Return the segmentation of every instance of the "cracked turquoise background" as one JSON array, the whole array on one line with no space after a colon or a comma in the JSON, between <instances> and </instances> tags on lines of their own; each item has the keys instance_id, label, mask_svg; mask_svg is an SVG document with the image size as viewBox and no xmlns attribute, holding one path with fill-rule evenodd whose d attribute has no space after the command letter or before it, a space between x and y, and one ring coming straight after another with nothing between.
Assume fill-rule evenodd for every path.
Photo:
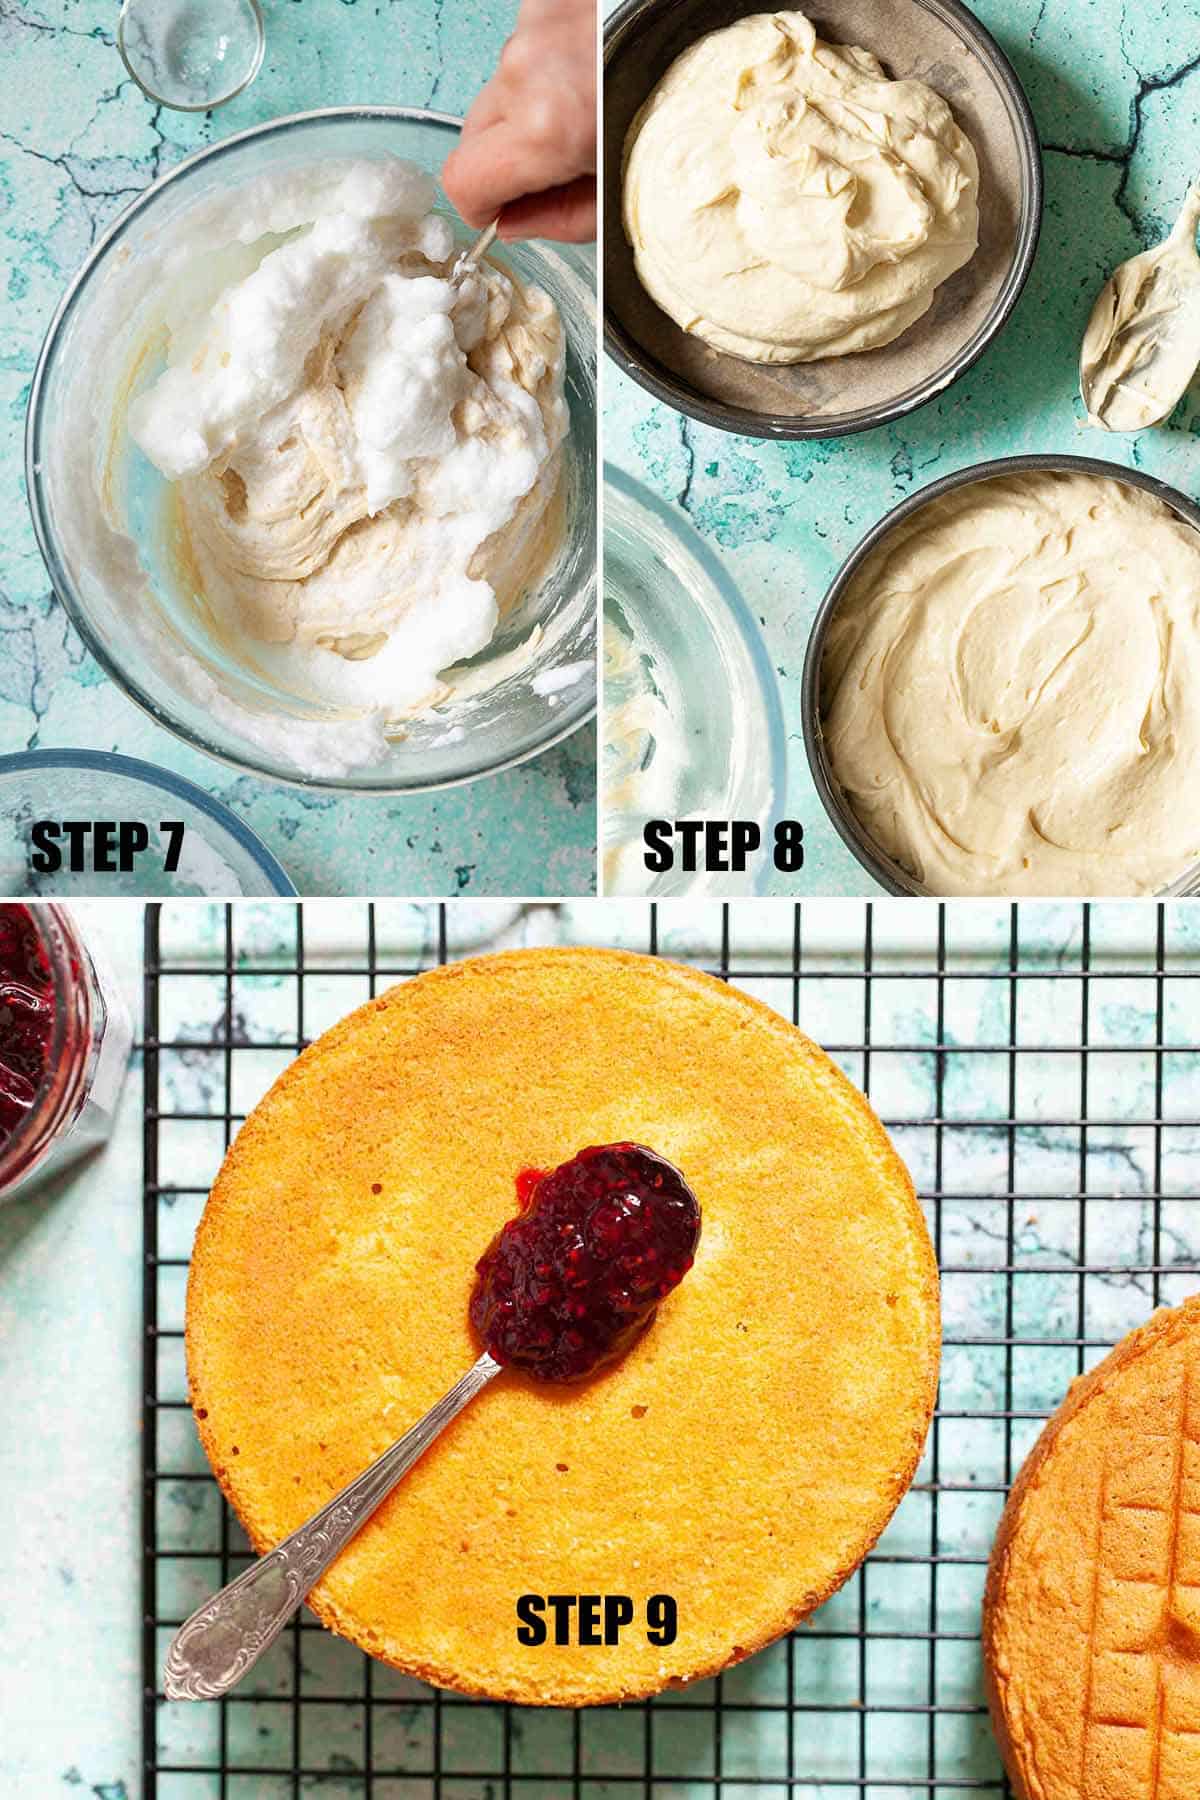
<instances>
[{"instance_id":1,"label":"cracked turquoise background","mask_svg":"<svg viewBox=\"0 0 1200 1800\"><path fill-rule=\"evenodd\" d=\"M605 455L684 512L722 559L758 618L779 677L788 741L788 813L805 824L806 864L801 876L772 875L770 893L856 894L877 890L830 825L811 782L801 734L800 681L813 614L838 567L880 515L939 477L990 457L1058 451L1138 466L1194 496L1197 490L1200 384L1195 384L1166 427L1129 439L1085 429L1077 393L1078 349L1096 293L1117 264L1166 236L1200 167L1200 4L1193 0L1151 6L1137 0L979 0L972 8L1011 59L1033 107L1044 149L1045 213L1037 259L1025 292L1002 334L973 369L933 404L886 428L824 443L766 443L704 427L660 404L608 362L605 371Z\"/></svg>"},{"instance_id":2,"label":"cracked turquoise background","mask_svg":"<svg viewBox=\"0 0 1200 1800\"><path fill-rule=\"evenodd\" d=\"M153 105L127 75L115 46L117 0L0 0L0 474L0 501L6 526L0 545L0 754L41 747L116 750L184 774L231 807L263 838L303 893L583 895L595 885L595 732L591 725L536 760L467 787L404 799L332 795L285 788L236 773L186 746L146 717L99 671L54 598L29 522L24 475L24 420L31 378L46 327L64 289L112 220L151 180L197 149L268 118L325 105L372 101L434 108L461 117L492 70L517 9L511 0L264 0L268 47L260 75L247 91L211 115L186 115Z\"/></svg>"}]
</instances>

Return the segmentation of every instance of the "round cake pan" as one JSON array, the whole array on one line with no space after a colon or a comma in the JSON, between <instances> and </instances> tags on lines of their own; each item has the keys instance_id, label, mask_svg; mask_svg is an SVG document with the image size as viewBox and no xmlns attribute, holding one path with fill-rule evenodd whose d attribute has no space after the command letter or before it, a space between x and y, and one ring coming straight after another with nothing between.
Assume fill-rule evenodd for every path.
<instances>
[{"instance_id":1,"label":"round cake pan","mask_svg":"<svg viewBox=\"0 0 1200 1800\"><path fill-rule=\"evenodd\" d=\"M842 599L862 564L896 527L929 504L953 490L1004 476L1038 472L1083 474L1113 480L1142 489L1162 502L1200 533L1200 506L1177 490L1139 470L1095 458L1051 454L992 459L940 478L888 512L873 526L840 568L818 609L810 634L802 677L801 707L803 736L813 782L832 824L861 865L888 894L930 896L930 892L872 841L859 822L834 775L825 745L820 708L821 667L827 633ZM1166 897L1200 894L1199 868L1188 871L1164 893Z\"/></svg>"},{"instance_id":2,"label":"round cake pan","mask_svg":"<svg viewBox=\"0 0 1200 1800\"><path fill-rule=\"evenodd\" d=\"M679 54L699 38L756 10L752 0L624 0L606 23L604 51L605 347L622 369L658 399L706 424L752 437L785 439L832 438L893 422L933 399L974 364L1007 322L1031 270L1041 226L1043 195L1040 148L1033 114L1012 66L995 41L960 0L816 0L804 9L825 41L864 47L878 56L892 77L923 79L949 102L980 158L980 246L973 260L939 289L929 312L893 343L876 350L796 365L757 365L717 352L673 323L642 288L623 227L621 202L623 146L631 120Z\"/></svg>"}]
</instances>

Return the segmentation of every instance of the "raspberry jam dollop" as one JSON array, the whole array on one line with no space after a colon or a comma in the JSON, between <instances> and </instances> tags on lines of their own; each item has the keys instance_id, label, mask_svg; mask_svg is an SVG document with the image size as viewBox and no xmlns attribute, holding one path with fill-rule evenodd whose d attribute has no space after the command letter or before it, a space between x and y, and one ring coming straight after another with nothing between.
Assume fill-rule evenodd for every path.
<instances>
[{"instance_id":1,"label":"raspberry jam dollop","mask_svg":"<svg viewBox=\"0 0 1200 1800\"><path fill-rule=\"evenodd\" d=\"M0 905L0 1145L7 1141L31 1112L49 1061L55 1013L53 980L47 958L28 908L12 903Z\"/></svg>"},{"instance_id":2,"label":"raspberry jam dollop","mask_svg":"<svg viewBox=\"0 0 1200 1800\"><path fill-rule=\"evenodd\" d=\"M587 1148L552 1171L526 1170L516 1178L521 1212L505 1224L478 1262L469 1318L486 1349L500 1364L513 1365L544 1381L576 1381L623 1354L650 1324L658 1304L691 1268L700 1234L700 1205L678 1169L654 1152L631 1142Z\"/></svg>"}]
</instances>

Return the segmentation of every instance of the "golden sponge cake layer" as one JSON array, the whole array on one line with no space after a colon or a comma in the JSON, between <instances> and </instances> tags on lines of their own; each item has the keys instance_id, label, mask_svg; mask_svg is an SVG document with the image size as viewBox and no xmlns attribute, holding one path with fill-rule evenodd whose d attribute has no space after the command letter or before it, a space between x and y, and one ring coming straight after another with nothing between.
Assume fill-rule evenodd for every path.
<instances>
[{"instance_id":1,"label":"golden sponge cake layer","mask_svg":"<svg viewBox=\"0 0 1200 1800\"><path fill-rule=\"evenodd\" d=\"M984 1639L990 1705L1006 1765L1019 1800L1196 1800L1200 1793L1200 1302L1199 1298L1155 1315L1074 1386L1043 1432L1014 1486L993 1551L985 1604Z\"/></svg>"},{"instance_id":2,"label":"golden sponge cake layer","mask_svg":"<svg viewBox=\"0 0 1200 1800\"><path fill-rule=\"evenodd\" d=\"M253 1112L228 1154L199 1229L189 1282L187 1336L191 1397L209 1460L257 1549L272 1547L373 1459L450 1387L479 1354L466 1318L475 1260L516 1207L514 1181L521 1168L555 1166L589 1144L635 1139L676 1162L699 1197L704 1223L696 1264L622 1361L578 1387L548 1387L505 1371L439 1439L314 1590L312 1605L325 1624L408 1673L461 1691L529 1703L575 1705L637 1697L716 1671L767 1644L822 1602L858 1565L912 1480L934 1404L939 1348L937 1271L909 1175L863 1097L818 1048L771 1010L713 978L659 960L609 951L564 948L481 957L420 976L355 1012L298 1058ZM519 1645L515 1602L527 1594L628 1594L636 1614L616 1645ZM646 1641L646 1601L660 1593L678 1601L678 1639L667 1647Z\"/></svg>"}]
</instances>

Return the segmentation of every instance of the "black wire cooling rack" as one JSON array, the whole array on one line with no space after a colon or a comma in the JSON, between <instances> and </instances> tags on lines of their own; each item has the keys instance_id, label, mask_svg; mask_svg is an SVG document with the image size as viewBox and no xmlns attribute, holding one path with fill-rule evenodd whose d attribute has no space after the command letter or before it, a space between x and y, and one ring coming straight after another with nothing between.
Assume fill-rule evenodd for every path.
<instances>
[{"instance_id":1,"label":"black wire cooling rack","mask_svg":"<svg viewBox=\"0 0 1200 1800\"><path fill-rule=\"evenodd\" d=\"M318 1791L327 1800L736 1800L998 1796L1008 1793L981 1700L977 1618L988 1549L1009 1481L1068 1381L1159 1303L1191 1291L1200 1254L1200 1062L1192 1001L1200 968L1200 908L1172 907L1001 907L904 901L840 905L833 928L814 902L772 913L763 950L763 908L713 909L690 935L666 906L569 908L569 930L600 943L642 932L641 948L684 955L776 1005L822 1041L872 1097L918 1181L942 1269L945 1346L939 1406L918 1481L865 1567L815 1618L771 1650L717 1679L651 1703L575 1714L479 1704L405 1680L301 1618L247 1682L220 1706L172 1707L158 1687L165 1645L182 1616L245 1563L247 1545L206 1470L185 1402L182 1359L182 1291L192 1231L218 1159L253 1096L328 1019L330 983L345 983L341 1008L454 953L453 913L430 907L426 952L405 959L380 948L375 908L357 907L335 953L307 954L305 907L286 908L287 931L243 942L237 908L218 915L217 945L196 956L164 944L159 908L148 908L145 941L144 1792L147 1800L275 1800ZM258 986L273 997L271 1029L256 1037L247 998Z\"/></svg>"}]
</instances>

